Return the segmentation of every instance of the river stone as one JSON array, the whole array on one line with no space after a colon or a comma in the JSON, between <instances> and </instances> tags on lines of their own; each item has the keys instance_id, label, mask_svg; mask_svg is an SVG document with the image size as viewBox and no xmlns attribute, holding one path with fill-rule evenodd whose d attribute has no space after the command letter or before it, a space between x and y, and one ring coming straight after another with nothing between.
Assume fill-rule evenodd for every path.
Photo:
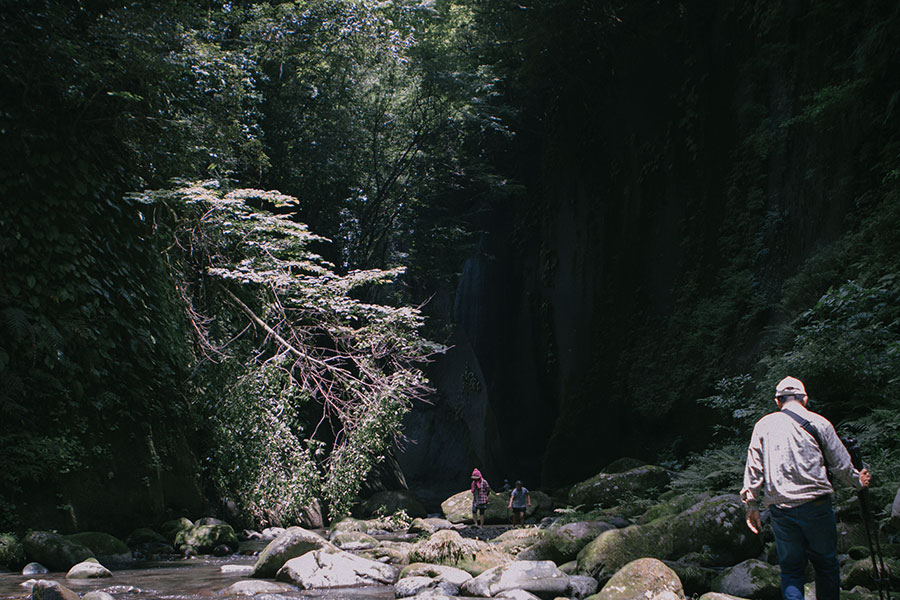
<instances>
[{"instance_id":1,"label":"river stone","mask_svg":"<svg viewBox=\"0 0 900 600\"><path fill-rule=\"evenodd\" d=\"M745 600L745 599L723 593L717 592L707 592L700 596L697 600Z\"/></svg>"},{"instance_id":2,"label":"river stone","mask_svg":"<svg viewBox=\"0 0 900 600\"><path fill-rule=\"evenodd\" d=\"M203 517L194 522L194 526L213 525L229 525L225 521L212 517Z\"/></svg>"},{"instance_id":3,"label":"river stone","mask_svg":"<svg viewBox=\"0 0 900 600\"><path fill-rule=\"evenodd\" d=\"M318 534L299 527L290 527L282 534L269 543L259 556L253 568L252 577L259 578L269 578L274 577L280 568L289 560L300 556L308 552L325 548L334 548L327 540Z\"/></svg>"},{"instance_id":4,"label":"river stone","mask_svg":"<svg viewBox=\"0 0 900 600\"><path fill-rule=\"evenodd\" d=\"M366 518L393 515L402 509L411 518L423 518L427 516L427 512L423 504L414 494L407 490L398 490L396 491L379 491L363 502L359 509L360 515Z\"/></svg>"},{"instance_id":5,"label":"river stone","mask_svg":"<svg viewBox=\"0 0 900 600\"><path fill-rule=\"evenodd\" d=\"M593 576L601 583L605 582L624 566L637 559L649 557L664 558L660 542L662 536L655 523L643 526L633 525L623 529L611 529L603 532L580 551L577 557L578 572Z\"/></svg>"},{"instance_id":6,"label":"river stone","mask_svg":"<svg viewBox=\"0 0 900 600\"><path fill-rule=\"evenodd\" d=\"M66 536L66 538L89 548L100 562L112 566L121 566L130 564L134 560L131 551L125 543L116 537L104 532L82 532Z\"/></svg>"},{"instance_id":7,"label":"river stone","mask_svg":"<svg viewBox=\"0 0 900 600\"><path fill-rule=\"evenodd\" d=\"M663 561L666 565L674 571L682 583L685 595L689 597L695 597L711 589L712 581L717 577L719 573L716 569L700 566L698 554L689 554L676 561Z\"/></svg>"},{"instance_id":8,"label":"river stone","mask_svg":"<svg viewBox=\"0 0 900 600\"><path fill-rule=\"evenodd\" d=\"M459 593L459 586L448 581L433 578L425 576L411 576L399 580L394 586L394 593L396 598L402 598L416 596L427 590L434 590L443 595L454 596Z\"/></svg>"},{"instance_id":9,"label":"river stone","mask_svg":"<svg viewBox=\"0 0 900 600\"><path fill-rule=\"evenodd\" d=\"M520 556L521 553L528 548L539 544L544 537L548 534L547 530L534 527L526 527L507 530L492 540L490 541L493 545L506 552L523 560L543 560L547 559L552 560L552 558L543 556Z\"/></svg>"},{"instance_id":10,"label":"river stone","mask_svg":"<svg viewBox=\"0 0 900 600\"><path fill-rule=\"evenodd\" d=\"M875 591L877 587L873 574L874 574L871 558L861 560L850 560L843 564L841 570L841 575L842 585L847 588L852 588L857 586L861 586ZM888 557L884 559L886 569L889 575L889 582L894 589L900 589L900 562L899 560Z\"/></svg>"},{"instance_id":11,"label":"river stone","mask_svg":"<svg viewBox=\"0 0 900 600\"><path fill-rule=\"evenodd\" d=\"M29 576L45 574L50 571L43 565L37 562L30 562L23 568L22 573L23 576Z\"/></svg>"},{"instance_id":12,"label":"river stone","mask_svg":"<svg viewBox=\"0 0 900 600\"><path fill-rule=\"evenodd\" d=\"M622 457L613 461L601 469L601 473L614 474L623 473L629 471L645 466L647 463L639 459L631 457Z\"/></svg>"},{"instance_id":13,"label":"river stone","mask_svg":"<svg viewBox=\"0 0 900 600\"><path fill-rule=\"evenodd\" d=\"M447 519L452 523L473 523L472 512L472 494L469 489L452 496L441 503L441 509ZM509 495L503 496L492 491L489 495L487 507L485 513L485 523L505 523L509 521L509 512L507 506Z\"/></svg>"},{"instance_id":14,"label":"river stone","mask_svg":"<svg viewBox=\"0 0 900 600\"><path fill-rule=\"evenodd\" d=\"M226 524L215 524L211 525L196 525L189 529L178 533L175 539L175 546L182 550L188 547L195 549L199 554L210 554L218 546L223 544L234 550L238 549L239 543L232 527Z\"/></svg>"},{"instance_id":15,"label":"river stone","mask_svg":"<svg viewBox=\"0 0 900 600\"><path fill-rule=\"evenodd\" d=\"M449 520L440 518L418 518L413 519L407 531L412 534L427 534L429 535L437 531L445 529L453 529L453 524Z\"/></svg>"},{"instance_id":16,"label":"river stone","mask_svg":"<svg viewBox=\"0 0 900 600\"><path fill-rule=\"evenodd\" d=\"M467 581L473 578L471 574L461 569L444 565L437 565L425 563L414 563L407 566L401 571L399 576L401 580L408 577L427 577L450 582L458 587Z\"/></svg>"},{"instance_id":17,"label":"river stone","mask_svg":"<svg viewBox=\"0 0 900 600\"><path fill-rule=\"evenodd\" d=\"M599 585L597 580L593 577L580 575L570 575L568 581L568 586L565 594L568 598L577 599L583 599L597 592Z\"/></svg>"},{"instance_id":18,"label":"river stone","mask_svg":"<svg viewBox=\"0 0 900 600\"><path fill-rule=\"evenodd\" d=\"M515 561L509 564L489 569L476 577L463 583L461 589L466 595L487 597L491 597L508 590L524 590L542 596L561 596L566 592L569 582L568 576L561 572L552 561Z\"/></svg>"},{"instance_id":19,"label":"river stone","mask_svg":"<svg viewBox=\"0 0 900 600\"><path fill-rule=\"evenodd\" d=\"M512 562L512 557L489 543L478 540L463 538L458 532L451 530L440 530L425 540L421 540L414 545L409 553L409 562L422 562L455 566L475 575L479 574L491 568Z\"/></svg>"},{"instance_id":20,"label":"river stone","mask_svg":"<svg viewBox=\"0 0 900 600\"><path fill-rule=\"evenodd\" d=\"M114 596L104 591L100 590L96 590L87 593L83 596L81 600L115 600Z\"/></svg>"},{"instance_id":21,"label":"river stone","mask_svg":"<svg viewBox=\"0 0 900 600\"><path fill-rule=\"evenodd\" d=\"M360 557L350 553L341 551L333 553L320 550L315 550L286 562L276 575L277 580L295 584L302 589L312 589L364 585L392 585L397 579L398 571L395 567Z\"/></svg>"},{"instance_id":22,"label":"river stone","mask_svg":"<svg viewBox=\"0 0 900 600\"><path fill-rule=\"evenodd\" d=\"M683 599L684 595L682 585L676 574L661 561L653 558L642 558L631 562L615 573L597 594L589 596L589 600L646 600L650 598L658 598L665 593L670 593L676 598Z\"/></svg>"},{"instance_id":23,"label":"river stone","mask_svg":"<svg viewBox=\"0 0 900 600\"><path fill-rule=\"evenodd\" d=\"M66 579L80 579L103 578L112 577L112 573L95 559L91 558L71 567L66 575Z\"/></svg>"},{"instance_id":24,"label":"river stone","mask_svg":"<svg viewBox=\"0 0 900 600\"><path fill-rule=\"evenodd\" d=\"M600 473L589 479L574 485L569 492L568 503L573 506L580 505L611 507L617 505L623 495L639 498L650 498L655 497L671 483L672 474L664 468L652 465L647 465L619 473Z\"/></svg>"},{"instance_id":25,"label":"river stone","mask_svg":"<svg viewBox=\"0 0 900 600\"><path fill-rule=\"evenodd\" d=\"M580 521L551 527L539 542L518 556L519 559L536 560L551 560L559 564L564 563L577 558L579 552L589 543L595 539L603 532L614 529L611 524L601 521Z\"/></svg>"},{"instance_id":26,"label":"river stone","mask_svg":"<svg viewBox=\"0 0 900 600\"><path fill-rule=\"evenodd\" d=\"M54 581L44 580L36 580L31 587L31 600L80 600L79 595L70 589Z\"/></svg>"},{"instance_id":27,"label":"river stone","mask_svg":"<svg viewBox=\"0 0 900 600\"><path fill-rule=\"evenodd\" d=\"M413 545L408 542L403 542L384 540L376 547L367 550L359 551L358 554L366 558L395 565L403 566L409 564L409 553Z\"/></svg>"},{"instance_id":28,"label":"river stone","mask_svg":"<svg viewBox=\"0 0 900 600\"><path fill-rule=\"evenodd\" d=\"M33 561L39 562L47 567L52 571L66 571L74 565L88 558L94 558L93 552L87 547L56 533L43 531L33 531L27 535L23 541L23 545L27 556Z\"/></svg>"},{"instance_id":29,"label":"river stone","mask_svg":"<svg viewBox=\"0 0 900 600\"><path fill-rule=\"evenodd\" d=\"M781 596L779 568L757 559L749 559L726 569L712 582L712 591L719 592L734 596L764 600L778 600Z\"/></svg>"},{"instance_id":30,"label":"river stone","mask_svg":"<svg viewBox=\"0 0 900 600\"><path fill-rule=\"evenodd\" d=\"M227 596L254 596L267 593L275 594L284 593L295 591L296 588L290 584L278 582L257 580L238 581L222 591L220 595Z\"/></svg>"},{"instance_id":31,"label":"river stone","mask_svg":"<svg viewBox=\"0 0 900 600\"><path fill-rule=\"evenodd\" d=\"M264 529L260 534L260 539L267 540L272 540L285 533L286 529L282 527L269 527Z\"/></svg>"},{"instance_id":32,"label":"river stone","mask_svg":"<svg viewBox=\"0 0 900 600\"><path fill-rule=\"evenodd\" d=\"M253 565L239 564L227 564L220 567L220 571L223 575L227 575L245 577L250 577L253 569Z\"/></svg>"},{"instance_id":33,"label":"river stone","mask_svg":"<svg viewBox=\"0 0 900 600\"><path fill-rule=\"evenodd\" d=\"M331 540L334 545L343 550L350 551L371 549L379 546L379 541L375 538L365 533L354 531L347 531L345 532L339 532L333 536Z\"/></svg>"},{"instance_id":34,"label":"river stone","mask_svg":"<svg viewBox=\"0 0 900 600\"><path fill-rule=\"evenodd\" d=\"M368 525L365 521L351 517L347 517L332 524L329 530L329 539L333 539L338 533L347 532L355 532L368 533Z\"/></svg>"},{"instance_id":35,"label":"river stone","mask_svg":"<svg viewBox=\"0 0 900 600\"><path fill-rule=\"evenodd\" d=\"M702 552L705 558L702 566L730 566L744 560L758 556L763 548L761 536L755 535L746 527L744 508L737 494L726 494L703 500L692 507L668 520L666 526L666 533L661 541L668 558L677 558L691 552Z\"/></svg>"},{"instance_id":36,"label":"river stone","mask_svg":"<svg viewBox=\"0 0 900 600\"><path fill-rule=\"evenodd\" d=\"M182 517L165 522L161 525L160 530L169 542L173 542L179 533L191 529L194 525L194 523L185 517Z\"/></svg>"},{"instance_id":37,"label":"river stone","mask_svg":"<svg viewBox=\"0 0 900 600\"><path fill-rule=\"evenodd\" d=\"M507 590L496 595L495 598L507 600L541 600L540 597L524 590L517 589L513 590Z\"/></svg>"},{"instance_id":38,"label":"river stone","mask_svg":"<svg viewBox=\"0 0 900 600\"><path fill-rule=\"evenodd\" d=\"M26 564L26 559L24 547L21 541L14 535L10 533L0 533L0 568L4 568L17 570Z\"/></svg>"}]
</instances>

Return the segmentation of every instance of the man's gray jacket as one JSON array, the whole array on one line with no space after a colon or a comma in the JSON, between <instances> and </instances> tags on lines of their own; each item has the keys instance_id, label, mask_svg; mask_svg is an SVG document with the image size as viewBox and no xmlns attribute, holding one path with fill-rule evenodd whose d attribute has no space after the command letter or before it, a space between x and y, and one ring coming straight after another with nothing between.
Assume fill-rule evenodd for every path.
<instances>
[{"instance_id":1,"label":"man's gray jacket","mask_svg":"<svg viewBox=\"0 0 900 600\"><path fill-rule=\"evenodd\" d=\"M833 493L833 488L827 477L826 463L832 474L856 489L860 489L859 472L852 465L850 456L830 422L822 416L808 410L799 401L788 401L782 407L808 420L817 433L824 447L820 449L815 439L792 418L780 411L767 415L758 421L754 428L748 450L741 497L748 509L758 509L762 506L794 507Z\"/></svg>"}]
</instances>

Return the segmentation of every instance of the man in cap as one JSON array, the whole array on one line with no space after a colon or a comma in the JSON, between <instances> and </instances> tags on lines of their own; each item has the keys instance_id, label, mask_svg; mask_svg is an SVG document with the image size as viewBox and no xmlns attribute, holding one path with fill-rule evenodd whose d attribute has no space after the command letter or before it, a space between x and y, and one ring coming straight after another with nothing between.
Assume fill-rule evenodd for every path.
<instances>
[{"instance_id":1,"label":"man in cap","mask_svg":"<svg viewBox=\"0 0 900 600\"><path fill-rule=\"evenodd\" d=\"M778 411L765 416L755 424L748 450L741 498L747 508L747 526L756 534L761 528L760 506L768 507L781 569L781 587L784 600L804 600L804 575L808 560L815 568L816 600L839 600L840 574L836 553L836 527L831 498L834 490L828 476L827 468L842 481L856 489L869 486L870 475L866 469L859 471L853 467L849 454L829 421L806 408L809 400L802 382L794 377L786 377L776 386L775 401Z\"/></svg>"}]
</instances>

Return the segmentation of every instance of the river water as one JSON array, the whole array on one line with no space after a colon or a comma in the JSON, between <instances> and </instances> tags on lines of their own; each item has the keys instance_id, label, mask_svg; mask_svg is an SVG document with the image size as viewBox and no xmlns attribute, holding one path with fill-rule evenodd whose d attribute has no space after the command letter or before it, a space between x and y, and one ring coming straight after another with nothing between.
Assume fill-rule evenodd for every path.
<instances>
[{"instance_id":1,"label":"river water","mask_svg":"<svg viewBox=\"0 0 900 600\"><path fill-rule=\"evenodd\" d=\"M223 558L206 557L142 563L137 563L131 568L112 571L114 577L102 579L67 580L62 572L39 575L32 578L56 581L81 595L94 590L104 590L118 600L193 600L215 597L223 598L221 591L245 577L235 574L221 572L222 565L251 565L257 560L255 556L236 555ZM393 588L389 586L371 586L369 587L280 592L267 598L295 598L333 600L386 600L394 598ZM20 585L31 578L17 573L0 573L0 599L19 599L31 597L30 588L25 588Z\"/></svg>"}]
</instances>

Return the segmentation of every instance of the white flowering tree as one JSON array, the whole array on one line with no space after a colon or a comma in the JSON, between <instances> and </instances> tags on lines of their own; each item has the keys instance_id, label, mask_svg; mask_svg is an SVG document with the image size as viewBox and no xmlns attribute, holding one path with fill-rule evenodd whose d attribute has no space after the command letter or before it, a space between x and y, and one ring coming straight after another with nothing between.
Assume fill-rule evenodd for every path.
<instances>
[{"instance_id":1,"label":"white flowering tree","mask_svg":"<svg viewBox=\"0 0 900 600\"><path fill-rule=\"evenodd\" d=\"M156 227L158 235L171 236L167 254L196 339L196 365L192 391L200 415L207 419L206 468L220 495L234 499L259 522L292 521L315 499L325 499L333 516L347 513L370 469L385 456L400 431L402 418L414 401L424 399L430 390L420 366L442 348L418 335L424 319L417 308L365 302L376 286L391 285L404 269L355 271L340 275L309 246L326 241L292 217L299 201L279 193L244 189L224 191L217 182L197 182L139 195L160 223L164 214L175 216L170 225Z\"/></svg>"}]
</instances>

